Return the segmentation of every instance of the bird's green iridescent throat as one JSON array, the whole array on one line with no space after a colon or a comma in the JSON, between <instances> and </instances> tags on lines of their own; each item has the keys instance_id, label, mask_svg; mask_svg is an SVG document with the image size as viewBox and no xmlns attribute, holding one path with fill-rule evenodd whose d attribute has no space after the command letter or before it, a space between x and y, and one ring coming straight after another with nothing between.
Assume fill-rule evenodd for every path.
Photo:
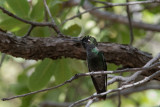
<instances>
[{"instance_id":1,"label":"bird's green iridescent throat","mask_svg":"<svg viewBox=\"0 0 160 107\"><path fill-rule=\"evenodd\" d=\"M99 52L99 51L96 47L92 49L92 52L96 54L96 56Z\"/></svg>"}]
</instances>

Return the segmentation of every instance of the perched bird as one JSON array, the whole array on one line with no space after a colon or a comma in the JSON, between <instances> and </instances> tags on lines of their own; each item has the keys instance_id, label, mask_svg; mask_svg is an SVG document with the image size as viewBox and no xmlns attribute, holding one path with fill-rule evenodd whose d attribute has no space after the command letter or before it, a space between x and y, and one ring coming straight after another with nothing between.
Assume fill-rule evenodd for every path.
<instances>
[{"instance_id":1,"label":"perched bird","mask_svg":"<svg viewBox=\"0 0 160 107\"><path fill-rule=\"evenodd\" d=\"M97 48L98 44L95 38L94 38L90 36L85 36L81 41L83 46L86 51L87 55L87 61L89 72L103 71L107 70L107 67L105 59L103 53ZM107 75L103 75L99 74L101 75L95 75L91 76L94 86L97 92L97 94L101 93L106 91L107 77ZM99 97L101 99L106 99L106 95Z\"/></svg>"}]
</instances>

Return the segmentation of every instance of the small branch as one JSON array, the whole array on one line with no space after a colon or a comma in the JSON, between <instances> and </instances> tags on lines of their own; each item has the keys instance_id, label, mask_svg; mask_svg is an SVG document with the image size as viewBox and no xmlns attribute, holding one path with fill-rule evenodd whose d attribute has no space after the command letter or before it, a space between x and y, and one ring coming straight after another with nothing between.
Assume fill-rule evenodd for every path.
<instances>
[{"instance_id":1,"label":"small branch","mask_svg":"<svg viewBox=\"0 0 160 107\"><path fill-rule=\"evenodd\" d=\"M106 8L108 6L102 6L100 7L96 7L89 9L88 9L83 12L77 14L65 20L61 23L61 26L66 23L66 22L75 18L79 17L84 14L97 9Z\"/></svg>"},{"instance_id":2,"label":"small branch","mask_svg":"<svg viewBox=\"0 0 160 107\"><path fill-rule=\"evenodd\" d=\"M141 11L147 10L151 10L151 9L159 7L159 4L157 3L152 3L154 4L150 4L138 9L136 9L130 12L132 13L143 12Z\"/></svg>"},{"instance_id":3,"label":"small branch","mask_svg":"<svg viewBox=\"0 0 160 107\"><path fill-rule=\"evenodd\" d=\"M156 3L160 3L160 0L152 0L140 1L136 1L124 3L112 3L100 1L94 0L92 0L98 3L100 3L105 4L105 5L114 7L115 6L126 6L139 4L143 4Z\"/></svg>"},{"instance_id":4,"label":"small branch","mask_svg":"<svg viewBox=\"0 0 160 107\"><path fill-rule=\"evenodd\" d=\"M35 91L25 94L15 96L7 98L3 98L1 99L2 101L11 100L17 98L23 97L34 94L47 91L55 89L60 87L71 82L76 79L79 78L76 74L75 76L74 76L70 79L61 84L58 85L53 87L48 88L41 90Z\"/></svg>"},{"instance_id":5,"label":"small branch","mask_svg":"<svg viewBox=\"0 0 160 107\"><path fill-rule=\"evenodd\" d=\"M0 65L0 69L2 65L6 55L7 54L3 53L1 54Z\"/></svg>"},{"instance_id":6,"label":"small branch","mask_svg":"<svg viewBox=\"0 0 160 107\"><path fill-rule=\"evenodd\" d=\"M48 6L47 5L46 0L43 0L44 4L44 5L49 16L53 25L54 26L52 26L55 31L59 36L63 36L60 31L57 25L56 25L54 20L52 16Z\"/></svg>"},{"instance_id":7,"label":"small branch","mask_svg":"<svg viewBox=\"0 0 160 107\"><path fill-rule=\"evenodd\" d=\"M107 77L108 78L114 78L116 76L108 74Z\"/></svg>"},{"instance_id":8,"label":"small branch","mask_svg":"<svg viewBox=\"0 0 160 107\"><path fill-rule=\"evenodd\" d=\"M148 70L139 70L131 76L129 77L115 76L110 80L106 83L109 85L117 81L122 81L124 85L125 84L130 83L130 82L135 80L139 75ZM159 66L156 64L160 63L160 62L158 62L152 65L151 64L155 62L160 58L160 54L158 54L158 55L149 61L148 61L146 65L143 65L145 66L140 69L142 69L148 67L146 68L150 67L148 68L152 67L151 68L156 65ZM121 73L124 72L123 70ZM131 69L130 73L132 71Z\"/></svg>"},{"instance_id":9,"label":"small branch","mask_svg":"<svg viewBox=\"0 0 160 107\"><path fill-rule=\"evenodd\" d=\"M133 43L134 38L133 31L131 18L130 13L129 6L127 5L126 7L128 19L129 23L130 33L130 45L134 44ZM130 1L126 0L127 3Z\"/></svg>"},{"instance_id":10,"label":"small branch","mask_svg":"<svg viewBox=\"0 0 160 107\"><path fill-rule=\"evenodd\" d=\"M107 82L107 86L108 85L112 84L117 81L122 81L123 82L127 80L125 79L129 79L127 77L119 76L114 76L112 79Z\"/></svg>"},{"instance_id":11,"label":"small branch","mask_svg":"<svg viewBox=\"0 0 160 107\"><path fill-rule=\"evenodd\" d=\"M118 92L118 106L116 107L121 107L121 95L119 90Z\"/></svg>"},{"instance_id":12,"label":"small branch","mask_svg":"<svg viewBox=\"0 0 160 107\"><path fill-rule=\"evenodd\" d=\"M103 8L108 8L116 6L125 6L138 4L142 4L155 3L159 3L160 1L160 0L154 0L150 1L139 1L135 2L121 3L110 3L108 2L96 1L100 3L100 2L106 5L107 6L95 7L94 7L90 9L85 10L85 11L71 17L63 21L61 24L62 25L68 21L78 17L84 14L92 11L95 10Z\"/></svg>"},{"instance_id":13,"label":"small branch","mask_svg":"<svg viewBox=\"0 0 160 107\"><path fill-rule=\"evenodd\" d=\"M125 80L124 84L126 84L130 82L135 80L138 76L144 72L146 72L142 70L140 71L139 71L133 74L133 75L129 77L127 78L129 79ZM146 63L143 68L146 67L150 66L152 64L157 61L158 61L159 58L160 60L160 52L159 54L148 62L147 61L147 65Z\"/></svg>"},{"instance_id":14,"label":"small branch","mask_svg":"<svg viewBox=\"0 0 160 107\"><path fill-rule=\"evenodd\" d=\"M90 99L87 103L85 107L90 107L90 105L94 102L98 100L97 98L92 98L94 99Z\"/></svg>"},{"instance_id":15,"label":"small branch","mask_svg":"<svg viewBox=\"0 0 160 107\"><path fill-rule=\"evenodd\" d=\"M160 62L156 63L154 65L150 66L150 69L149 67L141 68L134 68L121 70L113 71L108 71L94 72L83 73L75 74L75 76L71 77L72 78L68 80L63 83L56 86L45 89L32 92L25 94L20 95L11 97L9 98L3 98L2 100L4 101L13 99L21 97L24 97L29 95L38 93L51 90L58 88L73 81L74 80L80 78L78 77L88 76L102 74L111 74L123 72L131 71L135 71L140 69L143 70L141 69L146 70L151 69L158 66L159 64L160 66ZM114 77L119 77L117 76L116 76ZM124 76L123 78L125 78Z\"/></svg>"},{"instance_id":16,"label":"small branch","mask_svg":"<svg viewBox=\"0 0 160 107\"><path fill-rule=\"evenodd\" d=\"M45 14L44 18L45 22L48 22L48 17L47 10L48 9L44 8L44 16Z\"/></svg>"},{"instance_id":17,"label":"small branch","mask_svg":"<svg viewBox=\"0 0 160 107\"><path fill-rule=\"evenodd\" d=\"M103 20L107 20L111 21L115 23L120 23L126 25L130 24L128 22L128 18L122 15L119 15L112 12L107 11L93 10L95 11L91 11L90 14L94 17L98 18L98 20L102 19ZM156 31L160 32L160 26L157 24L149 24L139 21L140 22L134 21L132 19L132 23L133 27L140 29L148 30L152 31ZM84 9L87 10L93 8L94 8L94 6L86 0L85 1L85 2L83 6Z\"/></svg>"},{"instance_id":18,"label":"small branch","mask_svg":"<svg viewBox=\"0 0 160 107\"><path fill-rule=\"evenodd\" d=\"M93 95L91 96L78 101L70 105L69 107L72 107L76 105L81 103L90 99L92 99L96 97L101 97L99 96L108 95L106 94L110 93L123 90L128 88L132 88L131 87L143 84L152 79L155 77L160 75L160 71L158 71L148 77L146 77L142 80L132 84L125 85L119 88L115 89L109 90L106 92L101 93L96 95Z\"/></svg>"},{"instance_id":19,"label":"small branch","mask_svg":"<svg viewBox=\"0 0 160 107\"><path fill-rule=\"evenodd\" d=\"M21 18L6 10L2 7L0 5L0 10L4 11L2 12L4 13L22 22L36 26L41 26L39 27L47 26L52 27L53 26L52 23L45 22L45 23L34 22L26 20L25 20Z\"/></svg>"},{"instance_id":20,"label":"small branch","mask_svg":"<svg viewBox=\"0 0 160 107\"><path fill-rule=\"evenodd\" d=\"M118 91L118 106L116 107L121 107L121 91ZM121 87L121 81L119 81L118 86L118 88ZM120 76L124 75L122 74L124 73L120 73Z\"/></svg>"},{"instance_id":21,"label":"small branch","mask_svg":"<svg viewBox=\"0 0 160 107\"><path fill-rule=\"evenodd\" d=\"M146 90L155 89L159 90L160 88L160 86L158 85L150 85L146 84L148 85L144 84L137 87L138 86L134 87L133 87L126 89L122 90L120 94L124 96L129 95L133 93L145 91ZM112 93L114 94L107 95L107 98L111 98L116 97L119 95L116 93Z\"/></svg>"},{"instance_id":22,"label":"small branch","mask_svg":"<svg viewBox=\"0 0 160 107\"><path fill-rule=\"evenodd\" d=\"M33 29L34 29L35 26L33 25L31 25L28 31L23 37L28 37Z\"/></svg>"}]
</instances>

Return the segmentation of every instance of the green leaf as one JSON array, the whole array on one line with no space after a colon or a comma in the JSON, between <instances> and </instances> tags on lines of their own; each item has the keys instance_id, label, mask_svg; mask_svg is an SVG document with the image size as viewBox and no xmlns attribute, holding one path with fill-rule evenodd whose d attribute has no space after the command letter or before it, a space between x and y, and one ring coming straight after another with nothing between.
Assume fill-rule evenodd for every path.
<instances>
[{"instance_id":1,"label":"green leaf","mask_svg":"<svg viewBox=\"0 0 160 107\"><path fill-rule=\"evenodd\" d=\"M45 87L47 83L48 83L50 79L53 74L53 71L55 67L55 63L56 65L55 61L54 61L50 59L45 59L36 67L35 72L33 72L31 76L29 78L29 87L32 91L41 89L41 88Z\"/></svg>"},{"instance_id":2,"label":"green leaf","mask_svg":"<svg viewBox=\"0 0 160 107\"><path fill-rule=\"evenodd\" d=\"M62 2L57 0L53 0L49 3L48 7L49 6L52 16L56 17L59 13L62 7Z\"/></svg>"},{"instance_id":3,"label":"green leaf","mask_svg":"<svg viewBox=\"0 0 160 107\"><path fill-rule=\"evenodd\" d=\"M24 18L27 17L28 17L29 9L29 5L27 1L28 0L6 0L10 9L17 15Z\"/></svg>"},{"instance_id":4,"label":"green leaf","mask_svg":"<svg viewBox=\"0 0 160 107\"><path fill-rule=\"evenodd\" d=\"M51 101L59 102L59 97L61 93L65 92L64 89L65 88L58 88L60 89L52 90L47 92L44 97L46 99L44 100ZM56 96L56 97L55 98L55 96Z\"/></svg>"},{"instance_id":5,"label":"green leaf","mask_svg":"<svg viewBox=\"0 0 160 107\"><path fill-rule=\"evenodd\" d=\"M4 20L0 23L0 27L5 30L15 31L19 30L22 26L27 25L25 24L24 23L17 20L9 17L10 18L8 18Z\"/></svg>"},{"instance_id":6,"label":"green leaf","mask_svg":"<svg viewBox=\"0 0 160 107\"><path fill-rule=\"evenodd\" d=\"M32 106L31 106L33 102L34 99L33 99L35 95L29 95L31 96L24 97L22 100L21 106L19 107L34 107Z\"/></svg>"},{"instance_id":7,"label":"green leaf","mask_svg":"<svg viewBox=\"0 0 160 107\"><path fill-rule=\"evenodd\" d=\"M79 73L86 72L87 71L88 73L88 69L85 62L84 64L84 61L75 59L73 59L71 60L70 58L70 60L69 63L70 61L69 66L72 70L73 71L75 72L73 73Z\"/></svg>"},{"instance_id":8,"label":"green leaf","mask_svg":"<svg viewBox=\"0 0 160 107\"><path fill-rule=\"evenodd\" d=\"M38 37L45 37L50 36L53 29L49 29L48 27L35 27L31 33L31 36Z\"/></svg>"},{"instance_id":9,"label":"green leaf","mask_svg":"<svg viewBox=\"0 0 160 107\"><path fill-rule=\"evenodd\" d=\"M0 11L0 22L2 22L7 19L9 19L9 16L5 14Z\"/></svg>"},{"instance_id":10,"label":"green leaf","mask_svg":"<svg viewBox=\"0 0 160 107\"><path fill-rule=\"evenodd\" d=\"M38 0L38 2L34 5L32 10L30 16L32 20L41 21L43 19L44 13L44 7L43 0Z\"/></svg>"},{"instance_id":11,"label":"green leaf","mask_svg":"<svg viewBox=\"0 0 160 107\"><path fill-rule=\"evenodd\" d=\"M25 25L20 28L16 33L15 31L15 35L22 36L23 36L27 33L30 26L25 24ZM31 33L32 33L32 32L31 31Z\"/></svg>"},{"instance_id":12,"label":"green leaf","mask_svg":"<svg viewBox=\"0 0 160 107\"><path fill-rule=\"evenodd\" d=\"M75 25L71 25L68 29L63 30L63 32L65 35L69 35L75 37L76 37L80 34L81 30L81 27L77 24L73 24Z\"/></svg>"},{"instance_id":13,"label":"green leaf","mask_svg":"<svg viewBox=\"0 0 160 107\"><path fill-rule=\"evenodd\" d=\"M60 17L61 17L61 22L63 22L71 11L73 9L71 8L66 8L62 13Z\"/></svg>"},{"instance_id":14,"label":"green leaf","mask_svg":"<svg viewBox=\"0 0 160 107\"><path fill-rule=\"evenodd\" d=\"M81 0L80 5L81 6L83 6L85 0Z\"/></svg>"},{"instance_id":15,"label":"green leaf","mask_svg":"<svg viewBox=\"0 0 160 107\"><path fill-rule=\"evenodd\" d=\"M55 80L56 84L58 84L62 83L67 80L72 76L72 71L69 65L70 59L60 59L56 61L56 69L55 67L54 72Z\"/></svg>"},{"instance_id":16,"label":"green leaf","mask_svg":"<svg viewBox=\"0 0 160 107\"><path fill-rule=\"evenodd\" d=\"M0 0L0 6L2 6L3 8L5 1L4 0Z\"/></svg>"}]
</instances>

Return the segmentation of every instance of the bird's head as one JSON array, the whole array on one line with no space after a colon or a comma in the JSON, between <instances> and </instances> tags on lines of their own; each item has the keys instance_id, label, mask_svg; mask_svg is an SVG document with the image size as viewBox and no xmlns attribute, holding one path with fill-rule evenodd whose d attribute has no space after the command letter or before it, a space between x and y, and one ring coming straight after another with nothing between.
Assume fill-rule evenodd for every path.
<instances>
[{"instance_id":1,"label":"bird's head","mask_svg":"<svg viewBox=\"0 0 160 107\"><path fill-rule=\"evenodd\" d=\"M98 44L95 38L90 36L87 36L83 37L81 41L82 41L82 44L85 49L86 49L87 46L97 46Z\"/></svg>"}]
</instances>

